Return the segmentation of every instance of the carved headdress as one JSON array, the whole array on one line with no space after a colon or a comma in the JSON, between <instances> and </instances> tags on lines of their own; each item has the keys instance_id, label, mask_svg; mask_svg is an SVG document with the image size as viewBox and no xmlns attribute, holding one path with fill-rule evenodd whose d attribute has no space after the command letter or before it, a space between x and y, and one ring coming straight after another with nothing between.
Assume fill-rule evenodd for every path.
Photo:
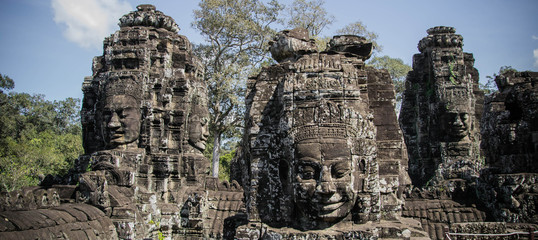
<instances>
[{"instance_id":1,"label":"carved headdress","mask_svg":"<svg viewBox=\"0 0 538 240\"><path fill-rule=\"evenodd\" d=\"M291 135L295 141L300 141L308 139L325 138L356 138L359 133L357 126L351 123L356 122L359 115L352 109L344 105L344 103L337 103L329 101L322 101L317 103L314 107L303 108L299 107L294 110L294 122L291 131Z\"/></svg>"},{"instance_id":2,"label":"carved headdress","mask_svg":"<svg viewBox=\"0 0 538 240\"><path fill-rule=\"evenodd\" d=\"M110 72L107 81L104 86L103 91L103 97L105 98L110 96L121 95L125 95L130 96L134 98L139 101L142 99L142 88L141 77L137 74L131 74L133 73L126 74L124 73Z\"/></svg>"}]
</instances>

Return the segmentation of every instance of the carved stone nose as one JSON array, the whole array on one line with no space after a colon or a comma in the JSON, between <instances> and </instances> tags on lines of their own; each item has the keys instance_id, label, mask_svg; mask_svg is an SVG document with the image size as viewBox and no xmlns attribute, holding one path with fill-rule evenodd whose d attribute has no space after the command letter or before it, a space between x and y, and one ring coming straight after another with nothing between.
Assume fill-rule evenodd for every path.
<instances>
[{"instance_id":1,"label":"carved stone nose","mask_svg":"<svg viewBox=\"0 0 538 240\"><path fill-rule=\"evenodd\" d=\"M208 125L206 125L202 127L202 135L205 139L206 138L210 136L209 128L208 130Z\"/></svg>"},{"instance_id":2,"label":"carved stone nose","mask_svg":"<svg viewBox=\"0 0 538 240\"><path fill-rule=\"evenodd\" d=\"M455 118L454 126L455 125L459 125L457 126L463 125L463 123L460 117L459 116Z\"/></svg>"},{"instance_id":3,"label":"carved stone nose","mask_svg":"<svg viewBox=\"0 0 538 240\"><path fill-rule=\"evenodd\" d=\"M336 191L335 187L334 186L329 168L327 166L323 166L320 176L320 180L316 188L317 191L321 193L332 193Z\"/></svg>"},{"instance_id":4,"label":"carved stone nose","mask_svg":"<svg viewBox=\"0 0 538 240\"><path fill-rule=\"evenodd\" d=\"M322 182L318 184L316 188L316 191L320 193L329 194L333 193L337 190L336 189L333 183L329 182Z\"/></svg>"},{"instance_id":5,"label":"carved stone nose","mask_svg":"<svg viewBox=\"0 0 538 240\"><path fill-rule=\"evenodd\" d=\"M118 114L114 112L113 114L112 112L112 116L107 126L109 127L107 128L119 128L121 125L119 121L119 119Z\"/></svg>"},{"instance_id":6,"label":"carved stone nose","mask_svg":"<svg viewBox=\"0 0 538 240\"><path fill-rule=\"evenodd\" d=\"M322 169L320 177L320 181L323 182L331 182L332 180L330 169L326 166L323 166Z\"/></svg>"}]
</instances>

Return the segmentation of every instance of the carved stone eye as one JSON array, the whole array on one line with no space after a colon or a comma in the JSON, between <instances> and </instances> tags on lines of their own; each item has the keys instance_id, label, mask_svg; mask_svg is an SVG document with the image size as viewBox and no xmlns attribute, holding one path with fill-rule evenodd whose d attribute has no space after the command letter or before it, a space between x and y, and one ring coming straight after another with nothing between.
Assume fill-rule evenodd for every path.
<instances>
[{"instance_id":1,"label":"carved stone eye","mask_svg":"<svg viewBox=\"0 0 538 240\"><path fill-rule=\"evenodd\" d=\"M350 169L348 165L348 164L340 162L335 164L331 167L331 173L333 178L340 178L344 177L350 173Z\"/></svg>"},{"instance_id":2,"label":"carved stone eye","mask_svg":"<svg viewBox=\"0 0 538 240\"><path fill-rule=\"evenodd\" d=\"M315 167L310 166L306 165L308 166L300 166L299 169L299 176L304 180L310 180L315 178L316 172L314 168Z\"/></svg>"},{"instance_id":3,"label":"carved stone eye","mask_svg":"<svg viewBox=\"0 0 538 240\"><path fill-rule=\"evenodd\" d=\"M117 113L120 118L126 118L128 116L127 111L122 109L123 110L118 110Z\"/></svg>"}]
</instances>

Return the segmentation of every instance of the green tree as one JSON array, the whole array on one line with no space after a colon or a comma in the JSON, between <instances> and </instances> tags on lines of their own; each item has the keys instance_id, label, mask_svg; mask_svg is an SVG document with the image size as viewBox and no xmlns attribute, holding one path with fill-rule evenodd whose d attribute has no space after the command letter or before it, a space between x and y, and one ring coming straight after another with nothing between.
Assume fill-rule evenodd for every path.
<instances>
[{"instance_id":1,"label":"green tree","mask_svg":"<svg viewBox=\"0 0 538 240\"><path fill-rule=\"evenodd\" d=\"M318 51L324 51L331 37L321 36L322 31L334 22L334 16L328 14L328 13L324 8L325 0L294 0L290 5L285 7L286 17L279 20L287 29L300 28L305 28L309 33L310 37L316 41Z\"/></svg>"},{"instance_id":2,"label":"green tree","mask_svg":"<svg viewBox=\"0 0 538 240\"><path fill-rule=\"evenodd\" d=\"M10 90L14 88L14 81L6 75L1 75L0 73L0 93L3 93L3 90Z\"/></svg>"},{"instance_id":3,"label":"green tree","mask_svg":"<svg viewBox=\"0 0 538 240\"><path fill-rule=\"evenodd\" d=\"M14 88L14 81L6 76L2 76L0 88L0 191L10 191L26 186L39 184L39 177L49 174L56 175L64 174L72 166L74 161L82 152L81 129L78 116L79 103L77 99L69 98L65 100L52 102L45 100L42 95L32 95L25 93L3 92Z\"/></svg>"},{"instance_id":4,"label":"green tree","mask_svg":"<svg viewBox=\"0 0 538 240\"><path fill-rule=\"evenodd\" d=\"M397 115L399 115L399 111L403 95L405 88L405 79L409 71L411 71L412 67L404 63L402 59L396 58L392 58L386 55L381 57L374 57L367 63L377 69L387 69L392 79L393 83L395 87L396 99L396 109Z\"/></svg>"},{"instance_id":5,"label":"green tree","mask_svg":"<svg viewBox=\"0 0 538 240\"><path fill-rule=\"evenodd\" d=\"M221 180L230 181L230 166L231 162L235 155L237 147L232 150L228 150L224 152L225 153L220 156L220 158L219 179Z\"/></svg>"},{"instance_id":6,"label":"green tree","mask_svg":"<svg viewBox=\"0 0 538 240\"><path fill-rule=\"evenodd\" d=\"M334 16L330 15L326 11L323 6L326 2L323 0L294 0L292 4L286 7L286 11L288 17L282 20L288 28L295 28L299 27L307 29L311 37L317 37L321 34L323 30L334 22Z\"/></svg>"},{"instance_id":7,"label":"green tree","mask_svg":"<svg viewBox=\"0 0 538 240\"><path fill-rule=\"evenodd\" d=\"M356 35L364 37L373 44L374 48L374 53L378 53L381 52L383 47L379 44L377 42L378 35L374 32L368 31L366 25L364 25L361 21L357 21L353 23L351 23L336 31L337 34L344 35Z\"/></svg>"},{"instance_id":8,"label":"green tree","mask_svg":"<svg viewBox=\"0 0 538 240\"><path fill-rule=\"evenodd\" d=\"M267 3L254 0L204 0L199 3L199 9L193 11L195 20L191 25L199 31L207 42L196 46L195 50L206 66L205 77L208 86L210 115L211 115L209 126L213 141L212 162L212 172L214 177L218 177L221 142L225 138L231 137L239 134L239 130L242 126L246 80L249 74L268 58L268 42L273 38L275 31L269 26L277 21L277 16L282 7L274 0Z\"/></svg>"}]
</instances>

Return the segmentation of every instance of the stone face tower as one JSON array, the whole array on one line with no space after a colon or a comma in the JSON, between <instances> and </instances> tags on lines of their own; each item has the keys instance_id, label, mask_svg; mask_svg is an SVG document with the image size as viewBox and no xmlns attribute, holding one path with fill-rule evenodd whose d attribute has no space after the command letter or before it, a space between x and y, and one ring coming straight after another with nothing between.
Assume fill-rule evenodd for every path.
<instances>
[{"instance_id":1,"label":"stone face tower","mask_svg":"<svg viewBox=\"0 0 538 240\"><path fill-rule=\"evenodd\" d=\"M473 67L474 61L473 54L462 52L463 40L462 36L455 33L455 29L451 27L436 27L428 29L428 36L419 41L418 48L421 53L413 56L413 70L409 74L406 81L406 88L400 114L400 125L403 131L409 154L409 173L415 186L422 186L426 184L445 180L470 179L477 177L481 164L479 157L480 153L479 149L480 139L479 120L483 110L483 93L478 87L478 71Z\"/></svg>"},{"instance_id":2,"label":"stone face tower","mask_svg":"<svg viewBox=\"0 0 538 240\"><path fill-rule=\"evenodd\" d=\"M235 166L241 169L239 176L244 188L249 224L237 230L237 238L256 235L309 238L330 239L340 237L376 236L378 230L388 226L381 223L386 220L394 221L398 234L409 227L399 222L403 199L400 193L410 183L406 172L407 160L394 109L394 92L388 72L365 67L364 61L371 55L372 45L363 38L356 36L335 36L331 41L329 50L320 53L304 28L280 32L271 45L271 54L279 63L262 70L258 76L248 82L246 127L241 154ZM251 228L261 222L260 230Z\"/></svg>"},{"instance_id":3,"label":"stone face tower","mask_svg":"<svg viewBox=\"0 0 538 240\"><path fill-rule=\"evenodd\" d=\"M435 27L427 30L428 36L419 41L418 48L420 53L413 56L413 70L408 75L399 119L404 135L409 155L409 173L415 186L433 185L448 179L450 189L458 185L459 180L464 179L468 180L476 178L482 165L479 152L480 137L479 122L483 109L483 93L478 87L478 71L473 67L474 59L472 54L463 52L463 39L461 35L455 34L455 29L451 27Z\"/></svg>"},{"instance_id":4,"label":"stone face tower","mask_svg":"<svg viewBox=\"0 0 538 240\"><path fill-rule=\"evenodd\" d=\"M82 175L77 200L97 206L110 216L115 224L120 238L138 239L152 236L158 230L156 224L168 231L184 227L180 216L181 206L189 197L189 193L198 191L204 186L209 163L202 154L208 134L207 127L208 114L206 89L204 85L200 61L193 56L191 42L184 36L178 35L179 28L173 19L156 10L153 5L139 5L136 10L120 18L120 30L104 40L104 55L95 57L93 63L93 75L86 78L83 85L84 97L82 111L82 120L85 155L80 158L81 165L93 170Z\"/></svg>"}]
</instances>

